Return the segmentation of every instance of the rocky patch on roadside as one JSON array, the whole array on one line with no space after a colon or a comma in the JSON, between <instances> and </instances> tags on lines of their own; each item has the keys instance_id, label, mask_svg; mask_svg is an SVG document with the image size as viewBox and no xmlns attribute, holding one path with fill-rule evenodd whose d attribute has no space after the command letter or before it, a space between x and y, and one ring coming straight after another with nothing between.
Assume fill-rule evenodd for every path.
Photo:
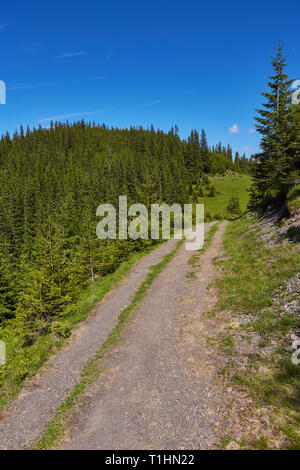
<instances>
[{"instance_id":1,"label":"rocky patch on roadside","mask_svg":"<svg viewBox=\"0 0 300 470\"><path fill-rule=\"evenodd\" d=\"M266 246L271 248L278 245L282 244L294 243L300 240L300 210L294 210L290 213L289 217L285 217L283 209L272 211L262 217L254 226L259 230L259 238L266 243Z\"/></svg>"}]
</instances>

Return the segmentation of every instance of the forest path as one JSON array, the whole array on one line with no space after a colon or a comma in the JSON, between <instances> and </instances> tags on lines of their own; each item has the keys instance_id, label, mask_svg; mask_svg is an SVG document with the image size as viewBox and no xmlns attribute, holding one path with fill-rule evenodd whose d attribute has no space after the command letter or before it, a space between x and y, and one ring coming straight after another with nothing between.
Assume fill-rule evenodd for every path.
<instances>
[{"instance_id":1,"label":"forest path","mask_svg":"<svg viewBox=\"0 0 300 470\"><path fill-rule=\"evenodd\" d=\"M32 445L40 436L48 423L52 419L57 408L80 380L82 371L87 362L93 357L110 333L117 322L120 314L131 302L137 291L151 271L151 267L157 264L170 252L175 248L177 240L171 239L161 245L143 258L132 268L124 279L98 303L89 316L74 332L68 344L56 354L52 356L41 370L22 390L18 398L4 414L0 423L0 449L25 449Z\"/></svg>"},{"instance_id":2,"label":"forest path","mask_svg":"<svg viewBox=\"0 0 300 470\"><path fill-rule=\"evenodd\" d=\"M121 341L105 358L101 375L86 391L79 400L76 412L69 424L69 430L60 446L64 449L211 449L216 447L226 427L223 419L226 404L223 399L223 391L217 386L216 379L219 368L218 360L206 342L210 324L204 314L213 307L215 300L207 288L216 275L213 259L221 253L224 228L224 222L215 235L211 244L200 257L197 273L188 261L195 252L185 250L183 245L166 267L156 278L121 334Z\"/></svg>"}]
</instances>

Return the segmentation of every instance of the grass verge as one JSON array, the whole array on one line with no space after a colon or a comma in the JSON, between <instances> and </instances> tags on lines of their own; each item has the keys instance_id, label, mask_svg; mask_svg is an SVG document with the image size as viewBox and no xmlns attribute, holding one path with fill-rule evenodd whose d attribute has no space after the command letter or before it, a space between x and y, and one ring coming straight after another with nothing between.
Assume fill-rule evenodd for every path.
<instances>
[{"instance_id":1,"label":"grass verge","mask_svg":"<svg viewBox=\"0 0 300 470\"><path fill-rule=\"evenodd\" d=\"M203 247L198 250L198 252L191 256L191 257L187 263L194 267L199 266L199 261L200 257L212 243L214 236L217 231L219 227L220 222L216 222L218 223L214 223L207 233L205 234L204 243ZM193 275L189 277L196 277Z\"/></svg>"},{"instance_id":2,"label":"grass verge","mask_svg":"<svg viewBox=\"0 0 300 470\"><path fill-rule=\"evenodd\" d=\"M175 249L164 257L162 261L153 267L151 272L136 293L130 305L120 313L118 322L95 356L85 367L83 371L81 380L71 392L57 410L53 419L48 425L45 431L39 440L33 445L32 449L38 450L51 449L62 437L66 428L68 419L70 417L78 399L89 385L93 383L100 375L103 367L103 361L107 352L111 350L120 340L120 336L125 326L130 319L133 312L144 297L146 292L153 282L175 255L184 240L180 240L176 245Z\"/></svg>"},{"instance_id":3,"label":"grass verge","mask_svg":"<svg viewBox=\"0 0 300 470\"><path fill-rule=\"evenodd\" d=\"M291 358L291 343L290 332L299 327L299 315L281 307L294 299L286 289L286 282L300 272L300 243L280 244L269 249L259 237L259 231L254 218L244 217L227 225L224 243L227 258L217 263L223 271L223 277L217 281L220 310L230 312L240 318L245 315L248 319L246 330L260 340L254 343L245 368L240 370L238 363L230 369L231 381L248 391L259 407L266 406L272 410L271 430L274 434L274 442L269 441L266 436L259 436L257 442L248 443L249 447L261 449L277 447L279 441L281 448L300 449L300 365L293 365Z\"/></svg>"},{"instance_id":4,"label":"grass verge","mask_svg":"<svg viewBox=\"0 0 300 470\"><path fill-rule=\"evenodd\" d=\"M251 185L251 178L248 174L229 173L223 176L214 176L209 178L210 181L214 186L216 190L216 194L213 198L206 195L204 198L199 198L199 203L204 203L206 216L209 214L212 219L227 219L228 215L226 209L232 196L236 194L239 196L240 204L242 212L246 211L249 199L249 189Z\"/></svg>"}]
</instances>

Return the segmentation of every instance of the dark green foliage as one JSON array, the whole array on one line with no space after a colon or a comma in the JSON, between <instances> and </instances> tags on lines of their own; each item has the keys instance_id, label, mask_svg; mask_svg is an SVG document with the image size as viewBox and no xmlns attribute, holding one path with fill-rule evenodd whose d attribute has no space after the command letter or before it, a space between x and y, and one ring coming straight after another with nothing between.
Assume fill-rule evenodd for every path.
<instances>
[{"instance_id":1,"label":"dark green foliage","mask_svg":"<svg viewBox=\"0 0 300 470\"><path fill-rule=\"evenodd\" d=\"M10 261L10 257L2 252L0 250L0 325L7 318L11 318L14 312L16 300L16 291L15 280L13 272L13 266Z\"/></svg>"},{"instance_id":2,"label":"dark green foliage","mask_svg":"<svg viewBox=\"0 0 300 470\"><path fill-rule=\"evenodd\" d=\"M236 152L235 155L234 163L234 167L235 171L239 172L240 170L240 161L239 152Z\"/></svg>"},{"instance_id":3,"label":"dark green foliage","mask_svg":"<svg viewBox=\"0 0 300 470\"><path fill-rule=\"evenodd\" d=\"M22 130L11 138L7 133L0 141L0 324L9 321L10 327L16 328L26 344L31 344L38 335L51 331L58 331L61 319L69 312L87 284L115 271L118 266L135 252L145 249L155 242L150 240L99 240L96 235L96 226L99 220L96 216L96 208L102 203L112 203L117 208L119 195L127 195L129 204L140 202L148 206L152 203L183 204L204 196L203 187L214 192L205 173L222 174L232 167L232 162L222 147L214 152L209 150L204 129L200 139L197 131L193 130L187 141L179 139L177 126L167 133L152 128L109 129L104 125L92 125L82 121L72 124L51 123L50 129Z\"/></svg>"},{"instance_id":4,"label":"dark green foliage","mask_svg":"<svg viewBox=\"0 0 300 470\"><path fill-rule=\"evenodd\" d=\"M282 204L285 200L291 184L290 182L292 174L299 173L299 156L297 156L297 138L299 139L300 128L296 110L291 101L291 81L285 71L286 63L286 58L283 54L283 48L279 41L275 56L272 60L273 73L268 83L269 91L262 93L266 100L261 110L257 110L259 115L255 118L257 122L256 128L262 135L261 146L261 152L253 157L252 168L254 183L252 190L250 205L253 208L260 206L264 207L269 204Z\"/></svg>"},{"instance_id":5,"label":"dark green foliage","mask_svg":"<svg viewBox=\"0 0 300 470\"><path fill-rule=\"evenodd\" d=\"M211 172L211 167L210 154L208 146L206 134L203 128L201 134L200 146L201 152L201 156L203 163L203 168L204 172L209 173Z\"/></svg>"},{"instance_id":6,"label":"dark green foliage","mask_svg":"<svg viewBox=\"0 0 300 470\"><path fill-rule=\"evenodd\" d=\"M292 125L290 131L290 135L289 150L288 148L290 159L289 163L290 165L290 172L289 181L288 181L290 185L299 184L300 182L300 104L299 104L292 107Z\"/></svg>"},{"instance_id":7,"label":"dark green foliage","mask_svg":"<svg viewBox=\"0 0 300 470\"><path fill-rule=\"evenodd\" d=\"M199 186L198 189L198 197L204 197L204 192L202 186Z\"/></svg>"},{"instance_id":8,"label":"dark green foliage","mask_svg":"<svg viewBox=\"0 0 300 470\"><path fill-rule=\"evenodd\" d=\"M237 216L241 215L240 201L238 195L236 194L232 196L232 197L230 200L226 209L228 214L233 216Z\"/></svg>"},{"instance_id":9,"label":"dark green foliage","mask_svg":"<svg viewBox=\"0 0 300 470\"><path fill-rule=\"evenodd\" d=\"M209 189L208 196L209 197L215 197L216 195L216 190L214 186L215 185L211 185Z\"/></svg>"}]
</instances>

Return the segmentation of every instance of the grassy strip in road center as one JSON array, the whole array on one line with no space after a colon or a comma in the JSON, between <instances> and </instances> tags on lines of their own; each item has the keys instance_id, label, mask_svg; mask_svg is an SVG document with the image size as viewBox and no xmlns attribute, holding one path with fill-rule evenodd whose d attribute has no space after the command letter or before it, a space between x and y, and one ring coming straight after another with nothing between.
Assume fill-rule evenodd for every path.
<instances>
[{"instance_id":1,"label":"grassy strip in road center","mask_svg":"<svg viewBox=\"0 0 300 470\"><path fill-rule=\"evenodd\" d=\"M220 222L218 222L213 224L209 230L205 235L204 243L203 247L198 250L198 252L191 256L191 257L188 262L188 264L194 267L199 266L199 259L200 257L212 243L214 236L217 231L219 227Z\"/></svg>"},{"instance_id":2,"label":"grassy strip in road center","mask_svg":"<svg viewBox=\"0 0 300 470\"><path fill-rule=\"evenodd\" d=\"M39 450L53 448L54 444L62 438L67 427L67 421L71 416L78 399L84 392L88 386L94 382L101 374L103 367L103 361L106 355L120 340L121 333L131 317L133 312L144 297L148 289L156 278L173 258L185 240L180 240L176 245L175 249L166 255L160 263L152 267L152 271L148 276L136 293L130 305L121 312L117 323L108 337L99 350L95 357L87 363L83 371L81 380L71 392L57 410L55 415L51 422L49 423L40 439L32 446L32 449Z\"/></svg>"}]
</instances>

